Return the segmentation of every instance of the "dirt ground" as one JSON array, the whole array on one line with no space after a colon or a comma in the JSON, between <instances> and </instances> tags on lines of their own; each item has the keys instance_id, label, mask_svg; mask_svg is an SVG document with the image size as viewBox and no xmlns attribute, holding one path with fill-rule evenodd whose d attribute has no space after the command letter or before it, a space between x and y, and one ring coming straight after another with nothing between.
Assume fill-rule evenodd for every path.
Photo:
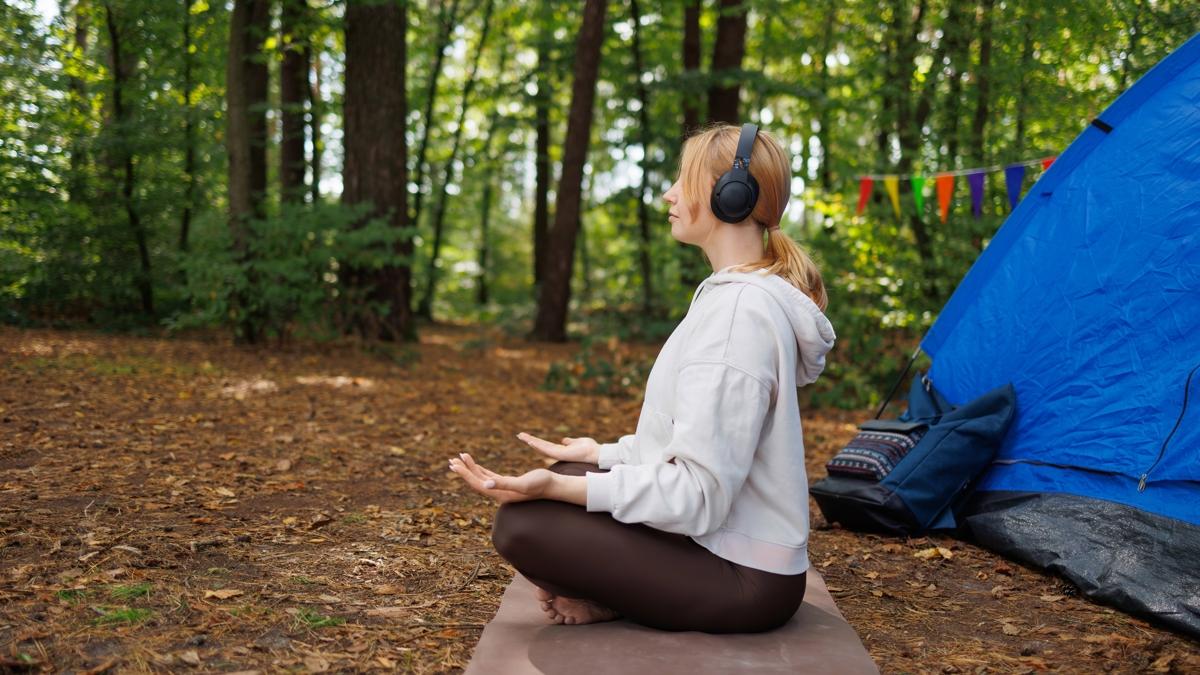
<instances>
[{"instance_id":1,"label":"dirt ground","mask_svg":"<svg viewBox=\"0 0 1200 675\"><path fill-rule=\"evenodd\" d=\"M641 401L541 391L550 362L568 358L578 346L531 344L472 327L427 327L418 346L367 349L354 345L248 349L218 339L150 339L89 333L0 329L0 671L354 671L461 672L513 573L489 541L495 504L470 490L446 468L448 457L465 450L491 469L516 474L544 463L513 435L522 429L542 436L589 435L606 441L633 430ZM826 526L814 502L810 557L880 668L886 673L1097 672L1200 672L1200 643L1081 598L1065 582L951 538L902 539L858 534ZM851 435L864 413L805 412L810 481L826 475L822 465Z\"/></svg>"}]
</instances>

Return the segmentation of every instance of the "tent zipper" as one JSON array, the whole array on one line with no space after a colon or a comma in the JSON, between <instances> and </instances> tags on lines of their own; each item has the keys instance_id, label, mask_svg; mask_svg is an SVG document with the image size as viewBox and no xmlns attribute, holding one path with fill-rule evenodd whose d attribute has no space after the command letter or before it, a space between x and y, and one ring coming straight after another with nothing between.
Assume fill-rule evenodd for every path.
<instances>
[{"instance_id":1,"label":"tent zipper","mask_svg":"<svg viewBox=\"0 0 1200 675\"><path fill-rule=\"evenodd\" d=\"M1190 384L1195 373L1200 367L1198 363L1189 373L1185 382L1183 401L1181 411L1174 426L1164 441L1155 460L1147 470L1141 475L1138 485L1138 492L1144 492L1149 475L1162 459L1165 453L1166 448L1182 422L1187 409L1189 396Z\"/></svg>"}]
</instances>

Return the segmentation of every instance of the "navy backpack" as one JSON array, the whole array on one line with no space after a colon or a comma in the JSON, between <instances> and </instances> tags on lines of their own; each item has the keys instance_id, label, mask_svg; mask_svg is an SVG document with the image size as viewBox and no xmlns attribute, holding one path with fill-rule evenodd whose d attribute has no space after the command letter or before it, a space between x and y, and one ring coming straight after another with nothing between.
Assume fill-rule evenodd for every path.
<instances>
[{"instance_id":1,"label":"navy backpack","mask_svg":"<svg viewBox=\"0 0 1200 675\"><path fill-rule=\"evenodd\" d=\"M926 375L918 375L913 381L908 400L908 410L896 420L871 420L860 426L860 434L827 465L831 475L815 483L809 488L827 522L837 522L850 529L916 536L931 530L957 529L958 512L1000 446L1015 412L1015 393L1011 384L1003 385L962 406L951 406L936 390Z\"/></svg>"}]
</instances>

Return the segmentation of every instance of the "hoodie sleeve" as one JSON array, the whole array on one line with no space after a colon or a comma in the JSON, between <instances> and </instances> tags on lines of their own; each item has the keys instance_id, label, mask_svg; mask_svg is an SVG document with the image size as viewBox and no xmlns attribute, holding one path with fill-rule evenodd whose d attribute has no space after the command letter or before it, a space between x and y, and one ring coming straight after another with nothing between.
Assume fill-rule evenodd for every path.
<instances>
[{"instance_id":1,"label":"hoodie sleeve","mask_svg":"<svg viewBox=\"0 0 1200 675\"><path fill-rule=\"evenodd\" d=\"M681 367L676 385L676 414L671 440L663 454L663 461L649 464L617 464L606 473L587 473L587 511L610 511L616 520L627 523L643 523L661 530L698 537L715 531L725 522L734 498L746 480L771 402L772 386L725 360L696 360Z\"/></svg>"},{"instance_id":2,"label":"hoodie sleeve","mask_svg":"<svg viewBox=\"0 0 1200 675\"><path fill-rule=\"evenodd\" d=\"M635 434L629 434L621 437L615 442L602 444L599 445L597 465L602 469L608 469L617 464L639 464Z\"/></svg>"}]
</instances>

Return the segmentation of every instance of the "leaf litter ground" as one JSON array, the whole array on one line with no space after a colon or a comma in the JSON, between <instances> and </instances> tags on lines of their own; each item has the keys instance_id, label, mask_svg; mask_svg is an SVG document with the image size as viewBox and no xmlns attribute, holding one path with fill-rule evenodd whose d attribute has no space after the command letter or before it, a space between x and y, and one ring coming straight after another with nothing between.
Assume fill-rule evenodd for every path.
<instances>
[{"instance_id":1,"label":"leaf litter ground","mask_svg":"<svg viewBox=\"0 0 1200 675\"><path fill-rule=\"evenodd\" d=\"M611 439L635 427L640 401L541 391L550 363L571 358L578 346L527 343L476 327L426 327L419 346L368 349L352 344L249 349L217 339L162 339L0 328L0 671L356 671L461 672L514 571L490 546L493 503L471 491L445 467L449 457L466 450L492 470L516 474L547 463L513 436L523 430L552 439L571 434ZM1071 671L1200 672L1200 646L1187 638L1080 598L1066 582L948 537L901 539L854 533L826 525L813 502L810 557L883 672L937 673ZM823 463L849 439L864 412L816 411L804 413L810 481L824 475ZM624 346L652 358L654 346Z\"/></svg>"}]
</instances>

